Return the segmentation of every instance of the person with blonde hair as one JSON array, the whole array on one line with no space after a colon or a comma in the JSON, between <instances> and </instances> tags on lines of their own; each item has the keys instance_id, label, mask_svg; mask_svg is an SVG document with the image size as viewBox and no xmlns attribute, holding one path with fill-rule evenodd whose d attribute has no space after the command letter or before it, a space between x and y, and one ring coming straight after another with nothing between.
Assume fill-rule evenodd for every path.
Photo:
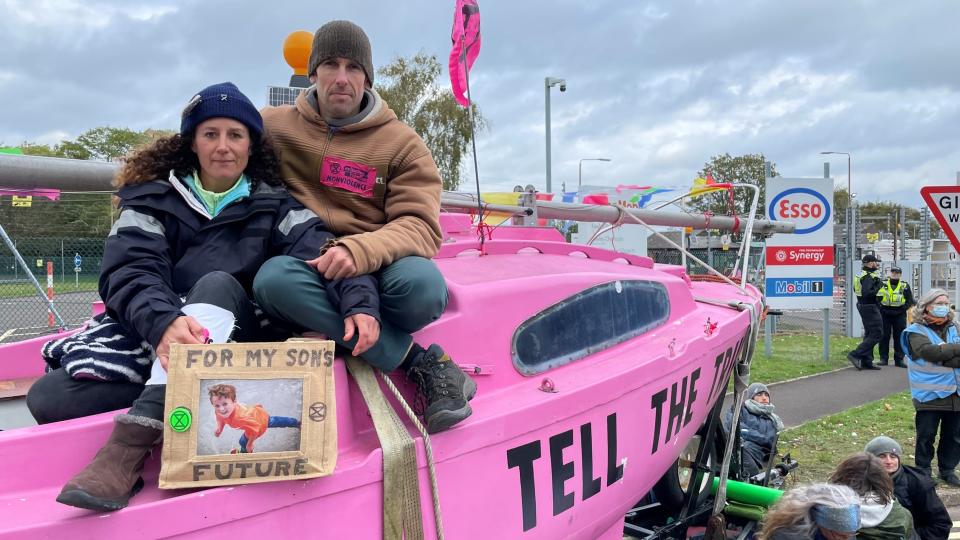
<instances>
[{"instance_id":1,"label":"person with blonde hair","mask_svg":"<svg viewBox=\"0 0 960 540\"><path fill-rule=\"evenodd\" d=\"M766 515L763 521L759 535L760 540L842 540L854 536L860 527L860 497L848 486L819 483L795 488L785 493Z\"/></svg>"},{"instance_id":2,"label":"person with blonde hair","mask_svg":"<svg viewBox=\"0 0 960 540\"><path fill-rule=\"evenodd\" d=\"M960 480L954 470L960 461L960 398L958 384L960 371L960 336L948 293L942 289L936 288L928 291L922 296L913 313L913 323L904 330L901 336L901 343L907 362L911 393L915 410L915 426L917 435L915 453L915 465L931 476L931 465L934 455L934 442L939 431L940 438L936 451L940 479L954 486L960 486Z\"/></svg>"}]
</instances>

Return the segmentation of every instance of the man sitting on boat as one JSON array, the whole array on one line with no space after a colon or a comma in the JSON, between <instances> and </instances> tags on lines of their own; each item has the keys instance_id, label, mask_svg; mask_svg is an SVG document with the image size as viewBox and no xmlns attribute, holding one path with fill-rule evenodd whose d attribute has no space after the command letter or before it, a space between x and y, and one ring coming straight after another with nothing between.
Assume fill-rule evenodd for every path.
<instances>
[{"instance_id":1,"label":"man sitting on boat","mask_svg":"<svg viewBox=\"0 0 960 540\"><path fill-rule=\"evenodd\" d=\"M150 378L128 412L117 416L110 438L91 463L65 484L57 500L63 504L101 511L119 510L144 485L139 475L148 454L162 436L168 358L171 344L198 344L212 341L270 341L279 337L261 319L248 294L256 274L268 257L283 254L304 259L314 256L325 242L333 238L316 214L300 205L279 185L276 155L263 132L262 117L249 100L230 82L204 88L191 100L182 114L180 134L162 138L129 158L118 176L121 213L105 243L99 290L109 316L128 334L148 343L159 359L147 368ZM329 287L337 291L345 317L360 316L378 320L376 284L371 275L340 280ZM112 382L89 382L96 393L110 392ZM66 399L63 392L54 392L37 403ZM112 346L108 340L99 349ZM57 390L48 385L39 390Z\"/></svg>"},{"instance_id":2,"label":"man sitting on boat","mask_svg":"<svg viewBox=\"0 0 960 540\"><path fill-rule=\"evenodd\" d=\"M373 87L374 73L370 43L364 31L354 23L340 20L324 24L315 34L309 61L310 87L297 98L295 105L263 109L264 123L281 152L283 177L292 195L320 216L338 237L326 245L320 256L306 262L293 257L278 257L265 264L253 287L258 304L272 317L301 330L322 333L386 373L402 367L427 404L422 412L429 433L446 430L469 416L476 386L437 344L424 348L410 335L441 317L448 297L444 278L430 258L436 254L441 242L439 215L442 181L429 149L413 129L401 122ZM379 335L347 318L330 303L321 276L333 281L352 276L377 275L382 315Z\"/></svg>"}]
</instances>

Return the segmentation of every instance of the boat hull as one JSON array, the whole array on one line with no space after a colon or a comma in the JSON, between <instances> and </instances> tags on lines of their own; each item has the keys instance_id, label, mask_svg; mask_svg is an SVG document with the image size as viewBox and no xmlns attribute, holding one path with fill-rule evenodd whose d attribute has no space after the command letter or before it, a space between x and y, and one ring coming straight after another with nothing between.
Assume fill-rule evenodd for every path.
<instances>
[{"instance_id":1,"label":"boat hull","mask_svg":"<svg viewBox=\"0 0 960 540\"><path fill-rule=\"evenodd\" d=\"M604 262L598 249L574 248L586 257L571 256L561 244L537 244L535 254L519 254L517 245L490 243L485 257L464 258L455 253L437 261L448 281L451 299L443 318L414 335L419 343L440 343L479 384L471 417L451 430L432 437L443 527L447 539L491 538L572 539L621 538L623 516L671 466L725 392L729 374L751 340L751 311L695 300L705 298L736 300L760 309L760 293L749 287L746 295L725 284L690 282L680 269L656 268L651 262L613 254ZM361 394L338 358L334 366L338 419L338 461L333 475L324 478L196 490L157 490L158 456L149 459L144 472L147 487L124 510L102 515L55 503L60 487L91 459L110 433L113 413L0 433L0 538L146 538L161 537L242 538L256 535L372 539L382 537L382 454ZM534 376L524 376L512 364L510 347L514 330L526 319L597 283L631 279L657 281L670 293L670 316L660 327ZM422 439L416 434L423 524L428 537L435 537L434 517ZM413 389L398 376L395 381L409 401Z\"/></svg>"}]
</instances>

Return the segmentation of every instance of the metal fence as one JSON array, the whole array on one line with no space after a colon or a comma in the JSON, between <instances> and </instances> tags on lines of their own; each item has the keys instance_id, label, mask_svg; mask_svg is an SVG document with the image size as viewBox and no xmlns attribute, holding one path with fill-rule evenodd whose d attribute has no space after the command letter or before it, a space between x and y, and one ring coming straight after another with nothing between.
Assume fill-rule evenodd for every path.
<instances>
[{"instance_id":1,"label":"metal fence","mask_svg":"<svg viewBox=\"0 0 960 540\"><path fill-rule=\"evenodd\" d=\"M67 193L54 200L36 197L24 198L0 197L0 223L10 242L20 256L19 260L6 242L0 244L0 343L17 341L56 331L61 325L72 327L80 324L90 317L92 303L98 299L97 284L105 239L112 224L113 215L110 193ZM52 293L57 318L47 308L48 287Z\"/></svg>"},{"instance_id":2,"label":"metal fence","mask_svg":"<svg viewBox=\"0 0 960 540\"><path fill-rule=\"evenodd\" d=\"M49 264L55 307L67 326L77 326L89 317L92 302L98 299L97 284L104 241L115 217L111 193L62 193L57 201L33 196L31 200L0 195L0 224L22 256L26 267L18 263L8 245L0 245L0 343L20 340L55 331L61 322L56 320L51 324L46 301L39 293L30 276L36 279L46 296ZM918 295L928 287L946 288L960 306L960 263L945 251L939 260L897 262ZM845 243L846 217L840 212L835 228L835 259L838 263L835 272L833 308L830 312L830 333L844 335L846 325L844 303L846 287ZM823 310L790 310L773 318L774 333L821 333L823 328ZM732 245L728 250L699 247L688 249L692 254L724 273L730 273L736 261L737 249ZM923 236L923 249L915 249L916 253L926 253L931 241L933 258L939 257L929 219L924 215L923 222L912 223L912 236ZM650 249L647 254L659 263L680 265L683 259L679 250L667 248ZM749 281L762 287L764 272L762 252L755 248L751 251ZM893 260L911 255L907 248L911 241L904 228L904 233L889 255L883 252L884 268L888 268ZM863 246L866 239L865 224L878 221L860 217L855 222L858 244ZM685 264L690 273L706 273L689 257ZM863 250L858 249L854 255L858 260ZM861 324L854 314L854 326Z\"/></svg>"}]
</instances>

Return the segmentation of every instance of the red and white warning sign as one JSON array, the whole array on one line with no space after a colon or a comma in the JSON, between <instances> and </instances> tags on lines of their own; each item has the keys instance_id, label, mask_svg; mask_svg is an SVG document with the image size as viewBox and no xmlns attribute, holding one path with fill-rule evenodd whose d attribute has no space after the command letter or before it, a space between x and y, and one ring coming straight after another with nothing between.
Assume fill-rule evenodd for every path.
<instances>
[{"instance_id":1,"label":"red and white warning sign","mask_svg":"<svg viewBox=\"0 0 960 540\"><path fill-rule=\"evenodd\" d=\"M951 186L926 186L921 188L921 194L940 226L950 240L955 250L960 251L960 186Z\"/></svg>"}]
</instances>

